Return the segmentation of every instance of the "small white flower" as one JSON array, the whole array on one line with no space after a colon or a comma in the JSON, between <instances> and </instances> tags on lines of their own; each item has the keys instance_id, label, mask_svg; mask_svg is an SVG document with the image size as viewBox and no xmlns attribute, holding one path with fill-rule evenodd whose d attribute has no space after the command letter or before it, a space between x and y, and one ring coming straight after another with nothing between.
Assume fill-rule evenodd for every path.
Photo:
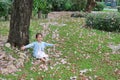
<instances>
[{"instance_id":1,"label":"small white flower","mask_svg":"<svg viewBox=\"0 0 120 80\"><path fill-rule=\"evenodd\" d=\"M5 46L5 47L9 47L7 48L11 47L10 43L6 43Z\"/></svg>"},{"instance_id":2,"label":"small white flower","mask_svg":"<svg viewBox=\"0 0 120 80\"><path fill-rule=\"evenodd\" d=\"M37 73L40 74L40 72Z\"/></svg>"},{"instance_id":3,"label":"small white flower","mask_svg":"<svg viewBox=\"0 0 120 80\"><path fill-rule=\"evenodd\" d=\"M87 72L89 70L87 69L83 69L85 70L80 70L81 75L82 74Z\"/></svg>"},{"instance_id":4,"label":"small white flower","mask_svg":"<svg viewBox=\"0 0 120 80\"><path fill-rule=\"evenodd\" d=\"M51 67L50 65L50 69L53 69L52 65Z\"/></svg>"},{"instance_id":5,"label":"small white flower","mask_svg":"<svg viewBox=\"0 0 120 80\"><path fill-rule=\"evenodd\" d=\"M70 80L76 80L77 78L75 75L74 77L70 77Z\"/></svg>"},{"instance_id":6,"label":"small white flower","mask_svg":"<svg viewBox=\"0 0 120 80\"><path fill-rule=\"evenodd\" d=\"M95 75L94 75L95 78L99 76Z\"/></svg>"},{"instance_id":7,"label":"small white flower","mask_svg":"<svg viewBox=\"0 0 120 80\"><path fill-rule=\"evenodd\" d=\"M89 71L92 71L92 69L89 69Z\"/></svg>"},{"instance_id":8,"label":"small white flower","mask_svg":"<svg viewBox=\"0 0 120 80\"><path fill-rule=\"evenodd\" d=\"M32 77L30 80L34 80Z\"/></svg>"},{"instance_id":9,"label":"small white flower","mask_svg":"<svg viewBox=\"0 0 120 80\"><path fill-rule=\"evenodd\" d=\"M62 59L61 62L62 64L66 64L68 62L64 59Z\"/></svg>"}]
</instances>

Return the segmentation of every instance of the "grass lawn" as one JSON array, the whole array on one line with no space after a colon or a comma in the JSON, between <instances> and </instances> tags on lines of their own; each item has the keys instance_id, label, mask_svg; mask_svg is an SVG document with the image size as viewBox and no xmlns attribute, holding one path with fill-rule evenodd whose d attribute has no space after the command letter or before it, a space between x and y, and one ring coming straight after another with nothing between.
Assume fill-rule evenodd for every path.
<instances>
[{"instance_id":1,"label":"grass lawn","mask_svg":"<svg viewBox=\"0 0 120 80\"><path fill-rule=\"evenodd\" d=\"M105 8L104 7L103 12L118 12L118 10L117 9L113 9Z\"/></svg>"},{"instance_id":2,"label":"grass lawn","mask_svg":"<svg viewBox=\"0 0 120 80\"><path fill-rule=\"evenodd\" d=\"M84 75L92 79L90 80L98 80L96 76L105 80L116 80L120 79L120 75L116 74L115 75L115 70L118 69L120 69L120 54L112 54L112 50L107 47L110 42L114 43L115 44L119 44L120 42L120 33L110 32L106 32L93 29L88 29L81 26L85 23L85 20L82 18L66 18L62 19L60 18L56 19L50 20L51 22L55 22L59 23L56 25L52 25L52 23L49 27L49 34L44 37L44 41L46 41L52 43L59 44L58 48L57 46L55 50L61 53L60 57L50 57L51 61L52 61L52 65L50 65L48 70L46 71L40 70L36 68L38 70L31 70L30 68L33 66L31 62L34 60L32 57L28 57L30 58L30 61L24 64L26 65L19 71L13 74L5 75L0 74L0 78L7 80L42 80L43 77L43 80L70 80L70 76L71 77L77 76L77 80L81 80L80 71L83 70L87 70L84 74ZM30 31L30 42L34 41L35 39L34 37L37 32L41 32L42 30L42 26L40 26L40 23L46 23L50 21L46 19L41 19L43 20L31 20ZM8 35L9 27L9 22L2 22L1 20L0 25L1 23L0 30L0 34L4 35L2 36L6 36ZM57 30L59 34L59 38L58 40L54 39L52 39L52 32L54 31ZM47 53L50 55L57 54L54 52L49 52L51 53ZM64 24L67 24L63 26L60 25L64 23ZM67 63L63 63L62 60L66 62Z\"/></svg>"}]
</instances>

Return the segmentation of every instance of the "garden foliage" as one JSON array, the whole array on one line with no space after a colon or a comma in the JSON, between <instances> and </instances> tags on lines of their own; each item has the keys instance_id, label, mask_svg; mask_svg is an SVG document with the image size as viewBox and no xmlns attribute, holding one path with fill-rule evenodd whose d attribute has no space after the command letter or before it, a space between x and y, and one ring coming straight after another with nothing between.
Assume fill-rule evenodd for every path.
<instances>
[{"instance_id":1,"label":"garden foliage","mask_svg":"<svg viewBox=\"0 0 120 80\"><path fill-rule=\"evenodd\" d=\"M33 3L34 8L32 8L36 11L40 10L45 11L50 10L47 12L52 11L79 11L84 10L86 6L87 0L34 0L34 5Z\"/></svg>"},{"instance_id":2,"label":"garden foliage","mask_svg":"<svg viewBox=\"0 0 120 80\"><path fill-rule=\"evenodd\" d=\"M96 29L100 30L109 31L116 31L120 32L120 14L118 13L92 13L88 15L86 19L86 26Z\"/></svg>"},{"instance_id":3,"label":"garden foliage","mask_svg":"<svg viewBox=\"0 0 120 80\"><path fill-rule=\"evenodd\" d=\"M119 13L120 11L120 6L117 7L118 11Z\"/></svg>"},{"instance_id":4,"label":"garden foliage","mask_svg":"<svg viewBox=\"0 0 120 80\"><path fill-rule=\"evenodd\" d=\"M3 16L9 16L7 15L11 12L12 0L0 0L0 17Z\"/></svg>"},{"instance_id":5,"label":"garden foliage","mask_svg":"<svg viewBox=\"0 0 120 80\"><path fill-rule=\"evenodd\" d=\"M96 7L95 5L94 11L102 11L103 10L105 6L104 2L97 2Z\"/></svg>"}]
</instances>

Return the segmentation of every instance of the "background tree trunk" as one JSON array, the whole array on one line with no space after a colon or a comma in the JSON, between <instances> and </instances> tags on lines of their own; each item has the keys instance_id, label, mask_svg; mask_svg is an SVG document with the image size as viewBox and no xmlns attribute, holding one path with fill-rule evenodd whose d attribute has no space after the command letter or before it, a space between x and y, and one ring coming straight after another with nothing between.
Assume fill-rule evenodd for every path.
<instances>
[{"instance_id":1,"label":"background tree trunk","mask_svg":"<svg viewBox=\"0 0 120 80\"><path fill-rule=\"evenodd\" d=\"M85 11L90 13L95 6L96 5L96 1L94 0L87 0L87 3Z\"/></svg>"},{"instance_id":2,"label":"background tree trunk","mask_svg":"<svg viewBox=\"0 0 120 80\"><path fill-rule=\"evenodd\" d=\"M8 38L8 42L13 46L16 47L18 47L16 46L21 47L21 45L25 45L29 43L29 31L30 19L32 11L32 8L33 0L14 0L12 12L11 16L10 25L10 29Z\"/></svg>"},{"instance_id":3,"label":"background tree trunk","mask_svg":"<svg viewBox=\"0 0 120 80\"><path fill-rule=\"evenodd\" d=\"M42 11L40 10L38 10L38 19L42 18Z\"/></svg>"}]
</instances>

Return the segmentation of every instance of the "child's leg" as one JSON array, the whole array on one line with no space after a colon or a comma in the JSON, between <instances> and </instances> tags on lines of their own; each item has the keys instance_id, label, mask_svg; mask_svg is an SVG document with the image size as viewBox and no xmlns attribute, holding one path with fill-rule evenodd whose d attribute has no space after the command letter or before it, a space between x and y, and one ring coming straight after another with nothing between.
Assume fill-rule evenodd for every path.
<instances>
[{"instance_id":1,"label":"child's leg","mask_svg":"<svg viewBox=\"0 0 120 80\"><path fill-rule=\"evenodd\" d=\"M39 66L43 69L48 70L47 64L45 58L44 58L39 59L43 62L43 64Z\"/></svg>"},{"instance_id":2,"label":"child's leg","mask_svg":"<svg viewBox=\"0 0 120 80\"><path fill-rule=\"evenodd\" d=\"M50 61L48 57L43 57L42 59L41 57L41 62L42 60L43 64L48 65L50 65Z\"/></svg>"},{"instance_id":3,"label":"child's leg","mask_svg":"<svg viewBox=\"0 0 120 80\"><path fill-rule=\"evenodd\" d=\"M40 58L40 59L43 63L44 65L46 61L44 58Z\"/></svg>"},{"instance_id":4,"label":"child's leg","mask_svg":"<svg viewBox=\"0 0 120 80\"><path fill-rule=\"evenodd\" d=\"M50 65L50 61L48 57L44 57L45 63L46 65Z\"/></svg>"}]
</instances>

